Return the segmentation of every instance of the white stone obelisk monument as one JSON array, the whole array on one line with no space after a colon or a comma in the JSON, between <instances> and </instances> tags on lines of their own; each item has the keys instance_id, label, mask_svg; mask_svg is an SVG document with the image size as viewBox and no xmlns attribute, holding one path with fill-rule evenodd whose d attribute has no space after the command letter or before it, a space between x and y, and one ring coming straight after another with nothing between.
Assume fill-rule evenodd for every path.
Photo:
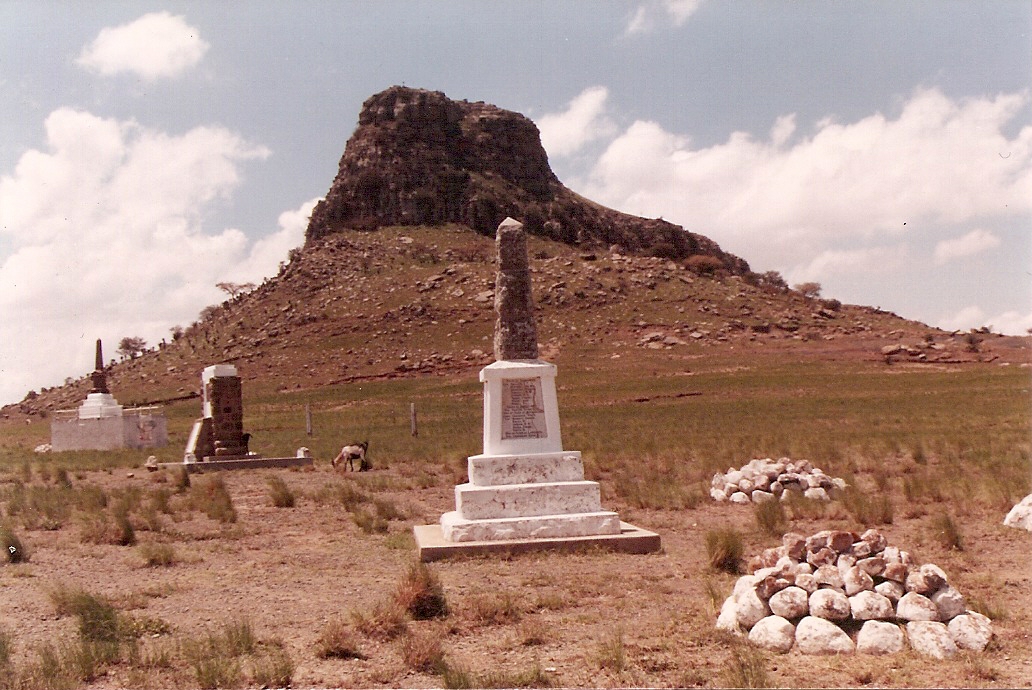
<instances>
[{"instance_id":1,"label":"white stone obelisk monument","mask_svg":"<svg viewBox=\"0 0 1032 690\"><path fill-rule=\"evenodd\" d=\"M622 525L617 513L601 509L599 483L585 480L580 451L563 451L555 382L556 366L539 359L525 234L522 224L508 217L498 228L496 236L498 264L495 292L496 321L494 343L496 362L481 370L480 379L484 384L484 407L483 454L468 457L469 482L455 487L456 510L444 514L440 520L442 535L446 542L510 540L620 534Z\"/></svg>"}]
</instances>

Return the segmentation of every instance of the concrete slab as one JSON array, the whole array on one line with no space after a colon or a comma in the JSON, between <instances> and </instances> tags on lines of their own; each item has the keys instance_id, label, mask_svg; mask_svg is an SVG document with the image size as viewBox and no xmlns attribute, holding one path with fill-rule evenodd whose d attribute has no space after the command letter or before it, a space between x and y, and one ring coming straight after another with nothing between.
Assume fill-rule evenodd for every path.
<instances>
[{"instance_id":1,"label":"concrete slab","mask_svg":"<svg viewBox=\"0 0 1032 690\"><path fill-rule=\"evenodd\" d=\"M237 459L204 461L193 463L160 463L151 467L155 469L167 469L186 468L188 473L199 473L217 471L251 469L297 467L302 466L308 466L313 464L313 457L296 457L268 458L260 457L258 458L241 458Z\"/></svg>"},{"instance_id":2,"label":"concrete slab","mask_svg":"<svg viewBox=\"0 0 1032 690\"><path fill-rule=\"evenodd\" d=\"M637 554L653 553L661 549L660 535L621 521L621 533L612 535L597 535L573 537L462 542L449 542L444 540L440 524L414 526L413 530L421 562L427 562L467 555L491 554L506 555L544 551L576 552L596 548L610 551Z\"/></svg>"}]
</instances>

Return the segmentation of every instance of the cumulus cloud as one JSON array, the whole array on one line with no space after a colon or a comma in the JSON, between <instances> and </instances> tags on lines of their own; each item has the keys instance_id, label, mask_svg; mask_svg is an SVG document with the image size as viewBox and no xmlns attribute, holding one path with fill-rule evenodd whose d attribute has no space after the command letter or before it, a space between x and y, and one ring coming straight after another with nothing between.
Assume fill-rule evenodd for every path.
<instances>
[{"instance_id":1,"label":"cumulus cloud","mask_svg":"<svg viewBox=\"0 0 1032 690\"><path fill-rule=\"evenodd\" d=\"M608 96L608 89L603 86L594 86L586 89L569 102L567 109L561 113L547 114L539 118L537 123L541 136L542 143L549 156L556 157L568 156L576 152L590 142L613 135L616 131L615 125L605 114L605 107Z\"/></svg>"},{"instance_id":2,"label":"cumulus cloud","mask_svg":"<svg viewBox=\"0 0 1032 690\"><path fill-rule=\"evenodd\" d=\"M671 24L676 27L682 26L701 5L703 0L652 0L640 4L631 16L625 28L625 34L630 35L647 33L653 31L660 25Z\"/></svg>"},{"instance_id":3,"label":"cumulus cloud","mask_svg":"<svg viewBox=\"0 0 1032 690\"><path fill-rule=\"evenodd\" d=\"M1032 126L1008 136L1010 123L1030 99L1026 92L952 101L935 88L915 91L894 118L878 113L844 124L828 118L801 133L791 113L773 123L766 139L735 131L724 143L696 148L688 137L667 131L654 122L636 121L614 139L579 186L582 193L602 203L634 214L666 218L714 238L726 249L748 257L753 266L770 266L812 280L823 280L850 262L837 260L834 251L846 246L871 248L904 240L915 226L970 227L986 218L1027 216L1032 210ZM993 240L973 230L969 241L946 252Z\"/></svg>"},{"instance_id":4,"label":"cumulus cloud","mask_svg":"<svg viewBox=\"0 0 1032 690\"><path fill-rule=\"evenodd\" d=\"M199 37L199 31L185 22L184 18L163 11L145 15L127 24L102 29L94 40L83 49L77 61L80 66L106 76L124 73L132 73L148 81L164 78L176 77L198 64L210 46Z\"/></svg>"},{"instance_id":5,"label":"cumulus cloud","mask_svg":"<svg viewBox=\"0 0 1032 690\"><path fill-rule=\"evenodd\" d=\"M943 264L952 260L976 255L998 247L1001 243L1000 238L991 232L983 229L976 229L958 238L943 240L937 243L934 250L934 256L937 264Z\"/></svg>"},{"instance_id":6,"label":"cumulus cloud","mask_svg":"<svg viewBox=\"0 0 1032 690\"><path fill-rule=\"evenodd\" d=\"M23 153L12 173L0 177L0 304L0 401L18 400L31 387L56 384L72 373L83 373L91 367L91 343L99 336L112 345L126 335L141 336L153 344L168 334L169 326L193 322L202 306L223 299L214 283L225 280L254 281L273 274L288 250L303 240L303 222L315 204L311 201L279 218L280 229L254 243L239 229L208 230L203 223L217 202L230 196L241 180L241 165L268 157L269 149L246 141L232 131L217 127L198 127L176 135L63 107L46 117L46 146Z\"/></svg>"}]
</instances>

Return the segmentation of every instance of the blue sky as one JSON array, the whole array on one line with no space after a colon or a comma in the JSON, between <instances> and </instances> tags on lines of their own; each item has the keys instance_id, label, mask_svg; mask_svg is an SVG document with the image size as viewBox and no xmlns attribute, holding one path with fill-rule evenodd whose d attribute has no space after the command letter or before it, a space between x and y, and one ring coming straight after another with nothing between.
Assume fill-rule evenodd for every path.
<instances>
[{"instance_id":1,"label":"blue sky","mask_svg":"<svg viewBox=\"0 0 1032 690\"><path fill-rule=\"evenodd\" d=\"M618 210L675 221L747 259L755 271L779 270L789 282L818 281L827 297L876 306L950 330L990 325L999 331L1023 334L1032 322L1032 7L1026 0L848 2L673 0L649 2L130 2L76 3L2 0L0 12L0 403L89 371L94 339L102 337L111 356L121 336L137 335L154 344L224 297L216 281L261 282L302 240L310 208L328 189L364 98L394 84L441 90L454 99L481 100L524 113L538 124L556 175L574 190Z\"/></svg>"}]
</instances>

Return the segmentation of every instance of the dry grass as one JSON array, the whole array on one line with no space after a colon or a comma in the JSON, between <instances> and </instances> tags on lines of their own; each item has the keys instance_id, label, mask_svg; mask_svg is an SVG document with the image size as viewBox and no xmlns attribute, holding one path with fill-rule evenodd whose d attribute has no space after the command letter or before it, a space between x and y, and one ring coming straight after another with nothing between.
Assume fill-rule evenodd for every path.
<instances>
[{"instance_id":1,"label":"dry grass","mask_svg":"<svg viewBox=\"0 0 1032 690\"><path fill-rule=\"evenodd\" d=\"M394 601L416 620L425 620L447 616L449 611L442 584L436 574L425 563L415 562L409 568L397 587L394 594Z\"/></svg>"},{"instance_id":2,"label":"dry grass","mask_svg":"<svg viewBox=\"0 0 1032 690\"><path fill-rule=\"evenodd\" d=\"M362 659L368 658L362 652L358 643L358 638L353 629L339 619L333 619L323 626L316 644L316 655L321 658Z\"/></svg>"},{"instance_id":3,"label":"dry grass","mask_svg":"<svg viewBox=\"0 0 1032 690\"><path fill-rule=\"evenodd\" d=\"M741 534L733 528L722 528L714 530L706 532L706 548L710 565L714 569L732 574L739 574L741 570L741 563L744 552L744 545Z\"/></svg>"},{"instance_id":4,"label":"dry grass","mask_svg":"<svg viewBox=\"0 0 1032 690\"><path fill-rule=\"evenodd\" d=\"M445 654L442 640L443 636L441 630L434 628L428 628L424 630L411 632L401 639L401 651L402 657L407 667L415 671L425 673L440 673L444 669L445 661Z\"/></svg>"},{"instance_id":5,"label":"dry grass","mask_svg":"<svg viewBox=\"0 0 1032 690\"><path fill-rule=\"evenodd\" d=\"M280 508L291 508L295 506L296 498L294 494L283 479L278 476L271 476L267 478L268 492L273 506Z\"/></svg>"}]
</instances>

